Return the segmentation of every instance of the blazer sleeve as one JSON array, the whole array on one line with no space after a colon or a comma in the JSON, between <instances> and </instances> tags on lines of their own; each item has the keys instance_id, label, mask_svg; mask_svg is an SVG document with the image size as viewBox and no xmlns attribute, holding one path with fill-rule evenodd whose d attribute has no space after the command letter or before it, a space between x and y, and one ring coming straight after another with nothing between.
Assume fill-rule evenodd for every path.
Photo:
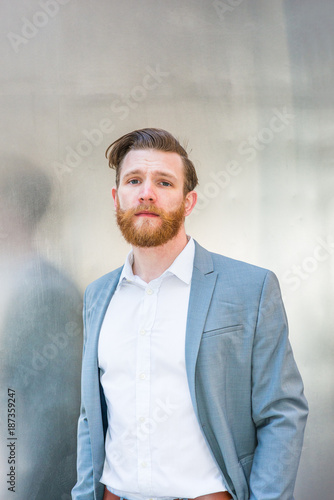
<instances>
[{"instance_id":1,"label":"blazer sleeve","mask_svg":"<svg viewBox=\"0 0 334 500\"><path fill-rule=\"evenodd\" d=\"M292 351L288 338L288 325L277 278L270 270L265 278L260 299L252 355L252 415L257 431L257 444L250 479L250 500L256 500L268 498L272 500L293 500L293 493L302 446L305 425L308 412L307 402L303 394L303 384L293 357Z\"/></svg>"},{"instance_id":2,"label":"blazer sleeve","mask_svg":"<svg viewBox=\"0 0 334 500\"><path fill-rule=\"evenodd\" d=\"M81 398L81 403L80 414L78 422L77 443L77 481L71 493L72 495L72 500L94 500L93 459L92 461L91 442L89 429L85 406L82 393ZM84 358L87 338L86 331L86 294L85 292L83 311L84 335L83 357Z\"/></svg>"}]
</instances>

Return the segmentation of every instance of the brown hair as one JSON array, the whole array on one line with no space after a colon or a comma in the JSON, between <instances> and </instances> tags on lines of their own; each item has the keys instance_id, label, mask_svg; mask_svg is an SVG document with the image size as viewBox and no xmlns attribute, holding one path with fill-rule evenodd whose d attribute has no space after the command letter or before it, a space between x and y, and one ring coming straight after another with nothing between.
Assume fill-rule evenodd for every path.
<instances>
[{"instance_id":1,"label":"brown hair","mask_svg":"<svg viewBox=\"0 0 334 500\"><path fill-rule=\"evenodd\" d=\"M181 158L183 162L185 174L184 194L186 194L194 189L198 183L198 180L195 168L186 151L174 136L165 130L153 128L146 128L133 131L124 135L112 143L107 149L105 154L109 163L109 167L116 170L116 186L119 187L121 165L126 154L132 150L149 149L153 149L166 152L173 152L178 154Z\"/></svg>"}]
</instances>

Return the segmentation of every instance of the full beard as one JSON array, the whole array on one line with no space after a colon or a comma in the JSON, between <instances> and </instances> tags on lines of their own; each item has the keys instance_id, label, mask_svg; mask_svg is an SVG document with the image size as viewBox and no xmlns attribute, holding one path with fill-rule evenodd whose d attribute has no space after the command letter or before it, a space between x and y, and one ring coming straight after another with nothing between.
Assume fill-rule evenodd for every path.
<instances>
[{"instance_id":1,"label":"full beard","mask_svg":"<svg viewBox=\"0 0 334 500\"><path fill-rule=\"evenodd\" d=\"M177 235L184 221L185 202L184 199L176 210L168 212L158 208L153 205L142 205L126 210L121 209L118 203L116 211L116 217L117 223L126 241L134 246L141 247L156 247L166 243ZM140 216L141 220L136 221L136 214L144 211L148 211L158 215L161 222L157 225L154 217L150 217L144 218Z\"/></svg>"}]
</instances>

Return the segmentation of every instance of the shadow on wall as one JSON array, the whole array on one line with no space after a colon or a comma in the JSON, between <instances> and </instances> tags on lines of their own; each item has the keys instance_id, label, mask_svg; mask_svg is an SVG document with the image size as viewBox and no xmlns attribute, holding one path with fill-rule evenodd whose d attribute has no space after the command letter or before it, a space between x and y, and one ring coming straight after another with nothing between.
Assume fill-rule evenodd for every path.
<instances>
[{"instance_id":1,"label":"shadow on wall","mask_svg":"<svg viewBox=\"0 0 334 500\"><path fill-rule=\"evenodd\" d=\"M62 273L38 254L33 245L34 232L38 223L48 209L51 193L51 184L47 176L30 162L20 158L5 158L0 165L0 271L1 279L0 302L0 348L2 421L0 431L0 470L6 471L1 480L2 499L13 498L13 490L17 500L66 500L70 498L70 491L76 480L76 431L80 400L80 371L82 347L81 297L75 285Z\"/></svg>"}]
</instances>

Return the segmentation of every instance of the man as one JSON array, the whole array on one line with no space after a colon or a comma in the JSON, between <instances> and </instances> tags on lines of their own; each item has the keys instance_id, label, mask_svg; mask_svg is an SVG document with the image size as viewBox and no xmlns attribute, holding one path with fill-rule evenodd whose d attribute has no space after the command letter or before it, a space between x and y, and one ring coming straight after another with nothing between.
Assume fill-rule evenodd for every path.
<instances>
[{"instance_id":1,"label":"man","mask_svg":"<svg viewBox=\"0 0 334 500\"><path fill-rule=\"evenodd\" d=\"M124 237L133 246L124 266L92 283L85 293L84 320L85 332L82 377L82 404L78 430L78 480L72 492L73 500L137 500L186 498L206 500L292 500L307 411L302 382L295 364L288 339L286 318L276 277L269 271L208 252L186 235L184 221L196 204L197 174L185 151L171 134L161 129L144 129L129 133L114 142L107 150L109 165L116 169L116 186L112 191L118 223Z\"/></svg>"}]
</instances>

